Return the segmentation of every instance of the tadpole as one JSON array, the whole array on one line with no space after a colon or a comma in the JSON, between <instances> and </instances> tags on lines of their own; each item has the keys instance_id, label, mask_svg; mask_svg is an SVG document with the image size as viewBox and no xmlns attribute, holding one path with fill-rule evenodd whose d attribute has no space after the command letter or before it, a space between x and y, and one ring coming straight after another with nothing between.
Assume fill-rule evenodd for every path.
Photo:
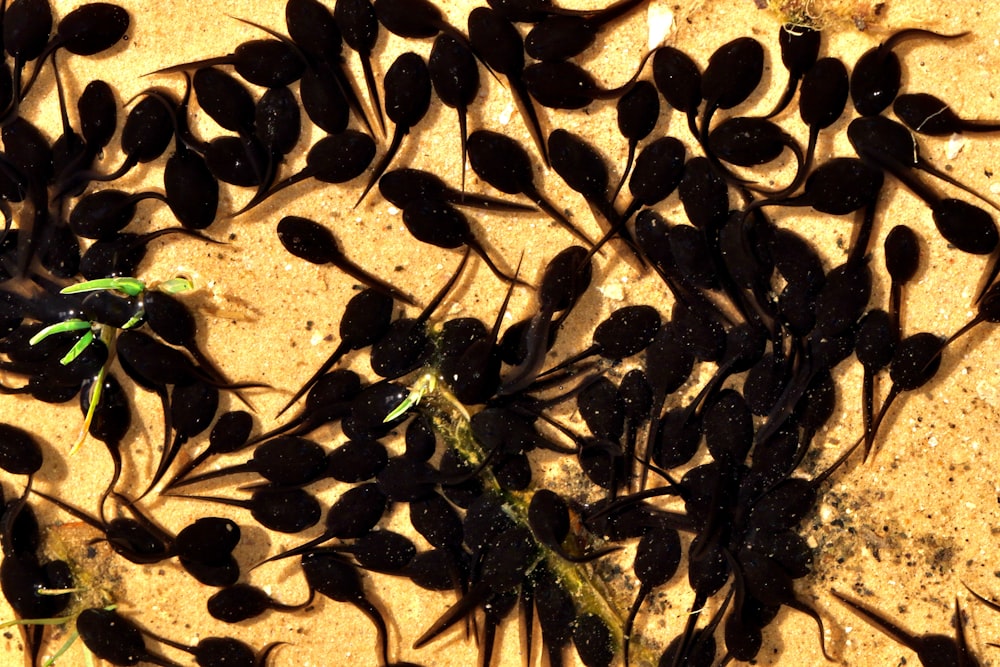
<instances>
[{"instance_id":1,"label":"tadpole","mask_svg":"<svg viewBox=\"0 0 1000 667\"><path fill-rule=\"evenodd\" d=\"M870 49L860 56L854 66L850 82L850 94L856 110L862 117L875 116L890 106L897 95L901 84L901 66L899 58L893 49L902 42L914 38L930 38L944 40L952 40L967 36L967 32L951 35L946 35L923 29L912 28L898 31L894 33L876 47Z\"/></svg>"},{"instance_id":2,"label":"tadpole","mask_svg":"<svg viewBox=\"0 0 1000 667\"><path fill-rule=\"evenodd\" d=\"M234 217L250 210L277 192L306 179L313 178L321 182L334 184L345 183L363 174L368 168L375 156L376 148L373 140L368 134L349 129L339 134L329 135L322 138L310 148L306 156L306 166L298 172L278 182L269 191L256 195L238 211L232 214Z\"/></svg>"},{"instance_id":3,"label":"tadpole","mask_svg":"<svg viewBox=\"0 0 1000 667\"><path fill-rule=\"evenodd\" d=\"M539 375L540 378L595 355L599 355L609 360L618 361L635 355L646 349L654 340L661 324L661 318L659 312L651 306L646 305L625 306L616 310L596 327L593 334L593 342L589 347L578 353L570 356L555 366Z\"/></svg>"},{"instance_id":4,"label":"tadpole","mask_svg":"<svg viewBox=\"0 0 1000 667\"><path fill-rule=\"evenodd\" d=\"M610 226L607 233L620 235L643 268L646 264L631 235L623 225L623 219L615 209L608 192L609 178L606 164L602 155L583 138L562 129L557 129L550 134L548 140L549 152L553 168L570 188L581 194L590 206L597 210Z\"/></svg>"},{"instance_id":5,"label":"tadpole","mask_svg":"<svg viewBox=\"0 0 1000 667\"><path fill-rule=\"evenodd\" d=\"M893 112L911 131L930 136L945 136L957 133L987 133L1000 131L1000 121L986 120L967 120L960 117L943 101L935 96L927 93L900 94L893 103Z\"/></svg>"},{"instance_id":6,"label":"tadpole","mask_svg":"<svg viewBox=\"0 0 1000 667\"><path fill-rule=\"evenodd\" d=\"M831 589L831 594L858 616L906 648L915 652L922 665L926 667L978 667L979 661L969 648L965 640L961 618L962 612L956 600L957 630L957 638L942 634L930 633L919 635L907 631L893 621L868 606Z\"/></svg>"},{"instance_id":7,"label":"tadpole","mask_svg":"<svg viewBox=\"0 0 1000 667\"><path fill-rule=\"evenodd\" d=\"M586 11L569 11L563 10L551 13L536 24L528 33L525 40L525 50L528 55L536 60L553 62L570 59L578 55L592 45L600 31L609 23L618 19L644 4L642 0L619 0L602 9Z\"/></svg>"},{"instance_id":8,"label":"tadpole","mask_svg":"<svg viewBox=\"0 0 1000 667\"><path fill-rule=\"evenodd\" d=\"M913 279L919 267L920 257L920 242L918 237L912 229L904 224L897 224L891 229L884 242L885 265L891 279L889 311L897 338L902 330L900 317L903 287Z\"/></svg>"},{"instance_id":9,"label":"tadpole","mask_svg":"<svg viewBox=\"0 0 1000 667\"><path fill-rule=\"evenodd\" d=\"M538 209L530 205L514 202L504 199L466 192L451 187L438 177L429 172L411 168L401 168L387 172L379 179L379 191L384 198L399 209L403 209L412 201L425 198L442 200L455 206L475 208L486 210L513 212L533 212Z\"/></svg>"},{"instance_id":10,"label":"tadpole","mask_svg":"<svg viewBox=\"0 0 1000 667\"><path fill-rule=\"evenodd\" d=\"M441 33L445 33L463 42L467 41L463 34L448 23L440 9L429 0L375 0L373 4L376 16L381 24L392 33L405 38L421 39L434 37Z\"/></svg>"},{"instance_id":11,"label":"tadpole","mask_svg":"<svg viewBox=\"0 0 1000 667\"><path fill-rule=\"evenodd\" d=\"M77 615L75 623L77 632L89 651L98 658L116 666L130 666L145 661L165 667L178 667L178 664L164 657L150 652L147 648L141 631L136 625L116 611L103 608L86 608Z\"/></svg>"},{"instance_id":12,"label":"tadpole","mask_svg":"<svg viewBox=\"0 0 1000 667\"><path fill-rule=\"evenodd\" d=\"M22 97L21 79L26 63L36 59L44 53L47 46L53 23L52 11L48 0L14 0L5 9L3 16L3 47L14 60L11 87L13 93L11 102L2 113L5 117L16 113Z\"/></svg>"},{"instance_id":13,"label":"tadpole","mask_svg":"<svg viewBox=\"0 0 1000 667\"><path fill-rule=\"evenodd\" d=\"M410 234L419 241L441 248L452 249L467 247L477 254L487 265L497 278L506 282L525 284L499 268L474 233L466 216L446 201L432 198L422 198L411 201L403 210L403 221Z\"/></svg>"},{"instance_id":14,"label":"tadpole","mask_svg":"<svg viewBox=\"0 0 1000 667\"><path fill-rule=\"evenodd\" d=\"M296 604L287 604L276 601L261 589L246 583L238 583L222 589L210 597L207 602L208 613L214 618L232 624L258 617L269 610L282 611L296 611L304 608L312 603L314 596L312 590L306 602Z\"/></svg>"},{"instance_id":15,"label":"tadpole","mask_svg":"<svg viewBox=\"0 0 1000 667\"><path fill-rule=\"evenodd\" d=\"M653 589L668 582L676 573L682 557L682 545L677 531L667 528L648 530L639 541L633 564L635 575L640 582L640 586L622 629L623 638L623 661L626 666L630 665L629 654L634 620L645 598L649 596Z\"/></svg>"},{"instance_id":16,"label":"tadpole","mask_svg":"<svg viewBox=\"0 0 1000 667\"><path fill-rule=\"evenodd\" d=\"M388 665L388 634L385 622L381 614L365 593L360 575L355 567L344 561L342 557L334 551L328 549L311 551L302 556L302 568L309 586L311 593L317 592L333 600L351 604L368 617L376 627L378 637L380 660L383 665Z\"/></svg>"},{"instance_id":17,"label":"tadpole","mask_svg":"<svg viewBox=\"0 0 1000 667\"><path fill-rule=\"evenodd\" d=\"M901 339L896 348L889 366L889 373L892 385L873 423L871 440L873 441L881 423L895 399L904 392L916 390L929 382L937 372L941 363L941 353L946 344L946 340L932 333L922 332ZM868 445L865 454L866 461L872 456L873 445Z\"/></svg>"},{"instance_id":18,"label":"tadpole","mask_svg":"<svg viewBox=\"0 0 1000 667\"><path fill-rule=\"evenodd\" d=\"M478 63L468 44L447 33L437 35L428 60L428 69L433 87L439 98L446 105L457 110L460 135L462 175L461 181L463 193L465 189L465 169L467 150L467 124L468 108L474 101L479 91L480 85Z\"/></svg>"},{"instance_id":19,"label":"tadpole","mask_svg":"<svg viewBox=\"0 0 1000 667\"><path fill-rule=\"evenodd\" d=\"M62 179L61 187L56 190L54 198L59 199L70 193L77 191L91 181L104 182L118 180L138 164L144 164L157 159L163 154L175 134L176 124L175 114L176 103L168 92L152 88L138 93L142 98L129 112L124 123L120 140L121 150L126 156L119 168L106 175L93 170L76 171Z\"/></svg>"},{"instance_id":20,"label":"tadpole","mask_svg":"<svg viewBox=\"0 0 1000 667\"><path fill-rule=\"evenodd\" d=\"M550 62L544 61L530 64L524 68L522 75L525 87L533 99L545 107L555 109L581 109L596 100L616 99L631 87L641 72L642 64L626 82L617 87L607 88L598 84L588 72L578 65L570 61L560 61Z\"/></svg>"},{"instance_id":21,"label":"tadpole","mask_svg":"<svg viewBox=\"0 0 1000 667\"><path fill-rule=\"evenodd\" d=\"M371 64L372 52L378 39L379 24L375 10L370 0L336 0L333 13L343 39L360 57L369 98L373 106L382 136L386 131L384 118L379 94Z\"/></svg>"},{"instance_id":22,"label":"tadpole","mask_svg":"<svg viewBox=\"0 0 1000 667\"><path fill-rule=\"evenodd\" d=\"M487 130L477 130L470 135L468 141L469 160L473 170L478 176L498 190L507 194L524 194L556 222L590 247L595 244L543 196L534 183L534 169L528 153L514 140L503 134Z\"/></svg>"},{"instance_id":23,"label":"tadpole","mask_svg":"<svg viewBox=\"0 0 1000 667\"><path fill-rule=\"evenodd\" d=\"M669 46L662 46L655 50L653 58L653 78L657 89L671 107L687 115L689 129L693 137L698 138L700 134L697 124L698 109L702 101L702 75L697 65L691 57L677 48Z\"/></svg>"},{"instance_id":24,"label":"tadpole","mask_svg":"<svg viewBox=\"0 0 1000 667\"><path fill-rule=\"evenodd\" d=\"M242 78L252 84L268 88L288 86L301 78L306 68L306 62L295 45L286 39L257 39L244 42L228 55L205 59L159 69L150 74L162 74L185 71L218 65L231 65Z\"/></svg>"},{"instance_id":25,"label":"tadpole","mask_svg":"<svg viewBox=\"0 0 1000 667\"><path fill-rule=\"evenodd\" d=\"M387 116L394 122L395 126L390 144L383 156L376 164L368 181L355 205L359 205L391 163L402 144L403 139L424 117L429 109L432 87L430 72L426 63L422 57L412 51L401 54L392 64L384 77L385 107Z\"/></svg>"},{"instance_id":26,"label":"tadpole","mask_svg":"<svg viewBox=\"0 0 1000 667\"><path fill-rule=\"evenodd\" d=\"M713 53L701 78L701 96L706 102L698 135L703 146L707 142L713 116L718 109L728 110L744 102L756 88L760 82L763 73L764 53L762 45L751 37L740 37L721 46Z\"/></svg>"},{"instance_id":27,"label":"tadpole","mask_svg":"<svg viewBox=\"0 0 1000 667\"><path fill-rule=\"evenodd\" d=\"M415 305L414 299L409 295L367 271L352 261L342 252L334 235L328 228L304 217L296 216L284 216L277 225L277 233L279 240L287 251L299 258L318 265L332 264L353 278L370 288L410 305Z\"/></svg>"},{"instance_id":28,"label":"tadpole","mask_svg":"<svg viewBox=\"0 0 1000 667\"><path fill-rule=\"evenodd\" d=\"M617 197L631 169L638 143L654 130L659 117L659 95L654 85L647 81L638 81L631 89L623 94L616 104L618 129L628 142L628 150L625 164L619 181L611 197L612 202Z\"/></svg>"},{"instance_id":29,"label":"tadpole","mask_svg":"<svg viewBox=\"0 0 1000 667\"><path fill-rule=\"evenodd\" d=\"M170 398L170 423L175 433L173 441L161 454L159 465L145 491L140 495L139 499L145 496L160 482L180 450L190 439L205 430L215 418L219 403L219 389L199 380L193 382L174 385Z\"/></svg>"},{"instance_id":30,"label":"tadpole","mask_svg":"<svg viewBox=\"0 0 1000 667\"><path fill-rule=\"evenodd\" d=\"M629 191L633 198L621 216L622 221L628 221L642 206L651 207L661 202L677 189L684 177L686 149L678 139L668 136L664 136L649 142L639 154L629 180Z\"/></svg>"},{"instance_id":31,"label":"tadpole","mask_svg":"<svg viewBox=\"0 0 1000 667\"><path fill-rule=\"evenodd\" d=\"M766 117L770 118L776 116L783 111L791 100L802 77L815 63L817 59L821 40L821 34L819 30L806 26L787 23L779 31L779 44L783 64L788 71L788 82L782 95L775 107Z\"/></svg>"},{"instance_id":32,"label":"tadpole","mask_svg":"<svg viewBox=\"0 0 1000 667\"><path fill-rule=\"evenodd\" d=\"M187 498L224 504L249 510L254 519L264 527L277 532L292 534L301 532L317 524L321 517L321 508L317 499L311 494L299 488L293 487L284 488L267 486L255 490L249 499L245 500L221 497L215 497L195 495L161 494L181 498Z\"/></svg>"},{"instance_id":33,"label":"tadpole","mask_svg":"<svg viewBox=\"0 0 1000 667\"><path fill-rule=\"evenodd\" d=\"M172 485L176 488L229 475L254 472L273 484L283 486L299 486L307 484L321 477L327 468L327 451L316 442L297 436L279 435L257 446L251 459L243 463L223 467L198 475L189 477Z\"/></svg>"},{"instance_id":34,"label":"tadpole","mask_svg":"<svg viewBox=\"0 0 1000 667\"><path fill-rule=\"evenodd\" d=\"M178 481L183 479L211 456L239 451L247 445L253 426L253 420L250 414L241 410L226 412L220 415L210 433L208 446L201 452L184 465L164 487L164 490L170 490Z\"/></svg>"}]
</instances>

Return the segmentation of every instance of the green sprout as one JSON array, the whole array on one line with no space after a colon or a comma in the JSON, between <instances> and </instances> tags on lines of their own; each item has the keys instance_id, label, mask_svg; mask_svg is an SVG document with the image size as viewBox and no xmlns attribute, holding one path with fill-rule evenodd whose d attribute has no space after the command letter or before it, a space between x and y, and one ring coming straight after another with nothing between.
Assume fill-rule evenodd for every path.
<instances>
[{"instance_id":1,"label":"green sprout","mask_svg":"<svg viewBox=\"0 0 1000 667\"><path fill-rule=\"evenodd\" d=\"M136 297L143 293L146 289L146 284L137 278L119 277L90 280L69 286L61 290L60 293L65 294L74 294L93 291L110 290L123 292L129 296Z\"/></svg>"},{"instance_id":2,"label":"green sprout","mask_svg":"<svg viewBox=\"0 0 1000 667\"><path fill-rule=\"evenodd\" d=\"M140 279L129 277L110 277L81 282L62 289L60 294L78 294L105 290L119 292L139 300L138 308L129 320L119 327L114 327L94 321L72 318L45 327L29 340L29 345L35 345L52 335L87 330L83 335L60 360L61 365L70 365L98 336L109 351L108 360L100 369L90 390L89 405L81 432L70 453L76 453L85 440L101 397L108 366L113 358L113 347L119 331L139 326L146 319L141 297L152 287ZM155 289L171 295L194 289L191 279L179 276L155 285Z\"/></svg>"},{"instance_id":3,"label":"green sprout","mask_svg":"<svg viewBox=\"0 0 1000 667\"><path fill-rule=\"evenodd\" d=\"M461 414L467 421L471 418L464 406L447 388L435 372L431 371L425 373L414 383L408 396L384 418L383 423L387 423L401 416L410 409L417 406L426 394L438 394L450 402Z\"/></svg>"},{"instance_id":4,"label":"green sprout","mask_svg":"<svg viewBox=\"0 0 1000 667\"><path fill-rule=\"evenodd\" d=\"M74 621L78 613L64 616L40 619L16 619L0 623L0 629L6 628L18 625L27 626L42 625L59 626ZM69 650L79 637L79 633L75 628L58 650L43 663L43 667L50 667ZM38 589L36 593L44 595L60 595L66 593L75 593L84 590L77 588L52 590L48 589ZM102 608L107 611L112 611L117 608L117 604L110 604ZM87 654L87 665L93 665L92 655L88 649Z\"/></svg>"},{"instance_id":5,"label":"green sprout","mask_svg":"<svg viewBox=\"0 0 1000 667\"><path fill-rule=\"evenodd\" d=\"M69 352L60 359L61 365L67 365L77 358L82 352L94 339L93 322L76 318L72 318L46 327L33 336L29 341L29 345L35 345L52 335L62 333L87 329L87 333L73 346Z\"/></svg>"}]
</instances>

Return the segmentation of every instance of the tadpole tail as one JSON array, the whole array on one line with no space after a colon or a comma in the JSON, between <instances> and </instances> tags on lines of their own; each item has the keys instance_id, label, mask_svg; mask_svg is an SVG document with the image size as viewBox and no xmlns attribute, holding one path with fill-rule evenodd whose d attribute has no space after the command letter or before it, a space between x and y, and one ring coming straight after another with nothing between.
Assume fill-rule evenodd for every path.
<instances>
[{"instance_id":1,"label":"tadpole tail","mask_svg":"<svg viewBox=\"0 0 1000 667\"><path fill-rule=\"evenodd\" d=\"M366 185L358 199L355 203L353 208L357 208L381 177L391 163L399 149L406 134L408 134L410 128L397 125L394 130L390 145L379 161L375 166L369 179Z\"/></svg>"},{"instance_id":2,"label":"tadpole tail","mask_svg":"<svg viewBox=\"0 0 1000 667\"><path fill-rule=\"evenodd\" d=\"M371 63L371 53L365 54L359 53L369 98L371 104L373 108L382 138L387 136L386 128L382 106L376 82Z\"/></svg>"},{"instance_id":3,"label":"tadpole tail","mask_svg":"<svg viewBox=\"0 0 1000 667\"><path fill-rule=\"evenodd\" d=\"M470 235L470 238L466 241L466 245L481 258L494 275L499 279L512 285L519 285L533 290L533 285L524 281L501 270L490 256L486 250L479 241Z\"/></svg>"},{"instance_id":4,"label":"tadpole tail","mask_svg":"<svg viewBox=\"0 0 1000 667\"><path fill-rule=\"evenodd\" d=\"M99 498L99 515L102 522L107 523L105 512L105 506L107 498L113 491L120 477L122 469L122 459L121 454L118 448L118 443L113 444L105 443L113 463L113 472L111 480Z\"/></svg>"},{"instance_id":5,"label":"tadpole tail","mask_svg":"<svg viewBox=\"0 0 1000 667\"><path fill-rule=\"evenodd\" d=\"M418 305L414 297L397 288L390 283L370 273L357 264L350 260L341 254L341 258L334 264L347 274L362 283L366 286L385 295L414 307Z\"/></svg>"},{"instance_id":6,"label":"tadpole tail","mask_svg":"<svg viewBox=\"0 0 1000 667\"><path fill-rule=\"evenodd\" d=\"M615 188L612 194L611 199L612 202L617 199L632 167L634 160L638 140L630 139L628 143L628 149L626 160L620 179Z\"/></svg>"},{"instance_id":7,"label":"tadpole tail","mask_svg":"<svg viewBox=\"0 0 1000 667\"><path fill-rule=\"evenodd\" d=\"M224 467L208 472L181 480L177 482L173 482L165 488L170 488L174 489L221 477L228 475L255 471L250 463L242 463Z\"/></svg>"},{"instance_id":8,"label":"tadpole tail","mask_svg":"<svg viewBox=\"0 0 1000 667\"><path fill-rule=\"evenodd\" d=\"M789 72L789 77L782 95L771 112L764 116L765 119L770 119L781 113L787 107L797 90L801 76L797 76Z\"/></svg>"},{"instance_id":9,"label":"tadpole tail","mask_svg":"<svg viewBox=\"0 0 1000 667\"><path fill-rule=\"evenodd\" d=\"M150 76L160 74L176 73L218 65L224 65L231 64L232 59L232 55L225 55L176 65L163 68L150 72L141 76Z\"/></svg>"},{"instance_id":10,"label":"tadpole tail","mask_svg":"<svg viewBox=\"0 0 1000 667\"><path fill-rule=\"evenodd\" d=\"M143 499L162 479L165 475L170 465L176 457L181 447L188 441L188 437L178 433L169 447L162 453L158 467L151 481L147 487L135 500L137 501Z\"/></svg>"},{"instance_id":11,"label":"tadpole tail","mask_svg":"<svg viewBox=\"0 0 1000 667\"><path fill-rule=\"evenodd\" d=\"M874 461L874 441L880 426L889 408L897 397L901 393L898 387L894 384L890 390L877 415L873 424L869 440L865 442L865 451L864 462L867 463L870 459Z\"/></svg>"},{"instance_id":12,"label":"tadpole tail","mask_svg":"<svg viewBox=\"0 0 1000 667\"><path fill-rule=\"evenodd\" d=\"M414 650L423 647L460 620L472 614L477 606L489 592L488 585L484 582L479 582L471 588L459 601L454 604L427 629L413 644Z\"/></svg>"},{"instance_id":13,"label":"tadpole tail","mask_svg":"<svg viewBox=\"0 0 1000 667\"><path fill-rule=\"evenodd\" d=\"M338 85L350 110L357 114L367 130L369 134L374 135L375 131L368 116L364 111L357 91L352 80L346 75L343 64L339 67L331 67L334 78ZM381 116L381 108L377 109L382 135L384 136L385 130Z\"/></svg>"},{"instance_id":14,"label":"tadpole tail","mask_svg":"<svg viewBox=\"0 0 1000 667\"><path fill-rule=\"evenodd\" d=\"M540 209L579 240L585 243L588 248L594 248L597 244L577 227L557 209L536 189L533 186L532 189L524 192Z\"/></svg>"},{"instance_id":15,"label":"tadpole tail","mask_svg":"<svg viewBox=\"0 0 1000 667\"><path fill-rule=\"evenodd\" d=\"M379 650L382 665L388 665L388 633L386 624L382 615L376 607L372 603L364 599L351 601L352 603L370 619L375 626L379 645Z\"/></svg>"},{"instance_id":16,"label":"tadpole tail","mask_svg":"<svg viewBox=\"0 0 1000 667\"><path fill-rule=\"evenodd\" d=\"M163 490L166 491L173 488L182 480L205 461L212 455L210 446L190 460L164 485Z\"/></svg>"},{"instance_id":17,"label":"tadpole tail","mask_svg":"<svg viewBox=\"0 0 1000 667\"><path fill-rule=\"evenodd\" d=\"M276 418L281 416L285 412L313 387L319 379L335 365L343 355L347 353L348 349L343 340L334 351L320 366L317 370L302 386L275 416ZM271 432L276 435L282 429L286 430L296 423L296 419L291 422ZM301 421L300 417L297 421Z\"/></svg>"},{"instance_id":18,"label":"tadpole tail","mask_svg":"<svg viewBox=\"0 0 1000 667\"><path fill-rule=\"evenodd\" d=\"M267 191L262 192L258 191L243 207L227 216L229 218L235 218L262 203L276 193L294 184L312 177L312 174L307 167L301 171L288 177L277 183Z\"/></svg>"},{"instance_id":19,"label":"tadpole tail","mask_svg":"<svg viewBox=\"0 0 1000 667\"><path fill-rule=\"evenodd\" d=\"M515 77L508 75L508 81L514 94L513 96L533 140L546 167L551 167L550 161L546 144L544 140L538 115L533 99L527 89L520 76Z\"/></svg>"},{"instance_id":20,"label":"tadpole tail","mask_svg":"<svg viewBox=\"0 0 1000 667\"><path fill-rule=\"evenodd\" d=\"M466 176L467 150L467 137L468 133L467 126L467 115L468 117L467 107L463 106L458 106L457 111L460 134L461 170L461 183L462 201L464 201Z\"/></svg>"}]
</instances>

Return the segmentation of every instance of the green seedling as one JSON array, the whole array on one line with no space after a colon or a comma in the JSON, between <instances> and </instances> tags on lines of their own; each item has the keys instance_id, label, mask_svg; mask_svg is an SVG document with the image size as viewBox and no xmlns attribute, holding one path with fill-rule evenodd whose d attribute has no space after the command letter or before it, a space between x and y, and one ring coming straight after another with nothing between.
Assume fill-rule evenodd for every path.
<instances>
[{"instance_id":1,"label":"green seedling","mask_svg":"<svg viewBox=\"0 0 1000 667\"><path fill-rule=\"evenodd\" d=\"M133 297L138 296L144 292L146 288L145 283L139 279L122 277L106 278L91 280L69 286L61 290L60 293L65 294L74 294L94 291L107 290L113 290L122 292Z\"/></svg>"},{"instance_id":2,"label":"green seedling","mask_svg":"<svg viewBox=\"0 0 1000 667\"><path fill-rule=\"evenodd\" d=\"M66 616L42 619L17 619L0 623L0 629L20 625L40 625L59 626L75 620L76 614ZM79 632L74 629L56 652L43 663L43 667L50 667L69 650L79 637ZM40 589L37 593L42 594L56 595L68 592L78 592L82 589L74 589L52 590ZM87 650L87 665L94 665L92 654ZM117 605L112 604L104 607L107 612L116 609Z\"/></svg>"},{"instance_id":3,"label":"green seedling","mask_svg":"<svg viewBox=\"0 0 1000 667\"><path fill-rule=\"evenodd\" d=\"M463 404L449 391L444 383L439 381L438 375L431 371L425 373L414 383L408 396L384 418L383 423L387 423L401 416L412 408L417 406L426 394L435 394L439 395L453 405L466 420L471 419Z\"/></svg>"},{"instance_id":4,"label":"green seedling","mask_svg":"<svg viewBox=\"0 0 1000 667\"><path fill-rule=\"evenodd\" d=\"M117 291L131 297L139 297L139 306L135 314L119 328L97 322L73 318L45 327L29 340L30 345L35 345L52 335L87 330L84 334L60 360L62 366L73 362L98 336L109 351L108 360L99 371L91 388L89 406L80 435L69 453L75 454L86 439L96 409L99 404L108 366L113 358L113 347L119 330L126 330L142 324L145 317L141 297L149 289L153 288L171 295L194 289L194 284L189 278L176 277L151 286L139 279L130 277L111 277L86 281L69 286L60 290L60 294L78 294L104 290Z\"/></svg>"},{"instance_id":5,"label":"green seedling","mask_svg":"<svg viewBox=\"0 0 1000 667\"><path fill-rule=\"evenodd\" d=\"M35 345L52 335L74 331L87 330L81 339L71 348L69 352L60 359L61 365L67 365L77 358L82 352L94 339L93 322L76 318L73 318L45 327L29 340L29 345Z\"/></svg>"}]
</instances>

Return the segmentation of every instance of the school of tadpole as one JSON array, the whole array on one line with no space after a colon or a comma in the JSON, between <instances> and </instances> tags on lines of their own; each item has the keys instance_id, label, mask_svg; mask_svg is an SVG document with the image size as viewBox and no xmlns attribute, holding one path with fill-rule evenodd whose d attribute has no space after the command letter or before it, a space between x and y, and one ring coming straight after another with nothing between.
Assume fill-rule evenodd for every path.
<instances>
[{"instance_id":1,"label":"school of tadpole","mask_svg":"<svg viewBox=\"0 0 1000 667\"><path fill-rule=\"evenodd\" d=\"M992 197L926 157L932 142L998 131L1000 120L964 118L931 92L903 86L913 43L962 49L966 33L915 26L880 34L858 58L844 59L829 48L827 32L798 24L721 43L702 61L663 40L608 83L589 74L581 54L614 43L617 23L648 10L649 0L622 0L602 9L564 9L543 0L497 0L456 20L426 0L288 0L281 25L241 16L253 37L182 62L161 60L155 84L129 100L97 76L82 80L65 65L87 58L109 70L141 29L142 15L102 2L54 12L47 0L4 3L0 79L0 390L20 405L68 405L57 436L0 416L2 491L0 588L15 619L7 626L27 665L81 663L85 651L111 665L303 665L288 632L252 643L241 630L277 618L358 613L365 617L371 653L350 664L419 665L435 643L474 641L481 665L495 664L499 633L522 633L524 664L722 665L759 659L769 627L792 612L809 620L819 653L836 661L844 638L805 585L820 554L806 530L833 478L892 456L892 418L941 377L960 344L1000 321L1000 242ZM202 255L240 244L243 225L265 228L284 265L315 265L338 296L334 335L316 340L308 369L279 362L270 376L235 376L205 344L213 321L197 292L212 275L146 274L147 258L172 245ZM994 637L970 637L967 613L995 614L992 591L956 577L954 613L939 614L925 634L912 630L899 603L858 587L824 591L862 626L872 626L928 665L987 665ZM908 295L926 272L926 253L938 244L964 268L971 320L952 330L920 330L908 323ZM217 624L165 637L121 579L100 577L121 561L148 575L171 568ZM448 595L447 606L415 627L401 627L376 588L387 577ZM352 247L359 228L418 257L429 247L448 250L424 285ZM416 169L424 123L448 124L462 153L447 173ZM586 113L611 108L627 158L613 164L586 128ZM110 463L109 474L90 494L60 487L77 460L71 449ZM595 302L612 293L611 268L654 284L650 299L613 301L607 316L595 317ZM504 286L483 319L461 313L470 273ZM803 212L843 231L843 253L829 255L795 221ZM897 185L921 201L926 224L886 217L888 189ZM517 223L516 254L500 253L476 221L489 215ZM477 112L486 92L509 100L517 133ZM287 204L331 190L355 209L338 214ZM356 224L375 201L394 208L392 229ZM860 414L851 441L826 442L830 421ZM858 405L838 406L847 368L861 378ZM275 303L317 298L305 311L330 308L314 284ZM559 250L541 258L532 233L561 239ZM176 529L162 519L179 504L196 514ZM828 134L844 133L850 150L834 154ZM655 620L667 606L680 621L666 628ZM386 41L415 48L387 59ZM253 316L237 328L252 339Z\"/></svg>"}]
</instances>

